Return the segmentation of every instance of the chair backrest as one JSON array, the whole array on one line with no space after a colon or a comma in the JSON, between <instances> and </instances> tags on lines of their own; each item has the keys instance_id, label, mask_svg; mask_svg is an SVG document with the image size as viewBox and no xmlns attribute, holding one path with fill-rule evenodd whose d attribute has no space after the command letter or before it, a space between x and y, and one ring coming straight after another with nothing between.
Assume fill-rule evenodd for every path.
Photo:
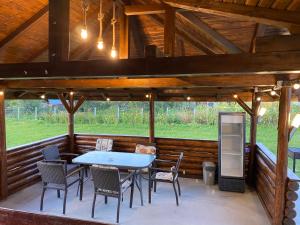
<instances>
[{"instance_id":1,"label":"chair backrest","mask_svg":"<svg viewBox=\"0 0 300 225\"><path fill-rule=\"evenodd\" d=\"M175 170L174 172L177 174L179 170L180 164L183 158L183 152L181 152L178 159L176 163Z\"/></svg>"},{"instance_id":2,"label":"chair backrest","mask_svg":"<svg viewBox=\"0 0 300 225\"><path fill-rule=\"evenodd\" d=\"M37 162L37 166L42 178L42 182L46 183L57 184L66 184L66 176L64 166L63 164L54 163L39 161L41 162Z\"/></svg>"},{"instance_id":3,"label":"chair backrest","mask_svg":"<svg viewBox=\"0 0 300 225\"><path fill-rule=\"evenodd\" d=\"M102 166L95 165L91 166L91 172L94 184L95 190L100 193L116 195L120 194L120 177L118 168L114 167Z\"/></svg>"},{"instance_id":4,"label":"chair backrest","mask_svg":"<svg viewBox=\"0 0 300 225\"><path fill-rule=\"evenodd\" d=\"M113 140L112 139L108 139L101 138L97 139L96 144L96 150L101 151L112 151L113 144Z\"/></svg>"},{"instance_id":5,"label":"chair backrest","mask_svg":"<svg viewBox=\"0 0 300 225\"><path fill-rule=\"evenodd\" d=\"M156 144L146 144L148 145L141 144L137 144L135 149L135 153L144 154L150 154L155 155L157 151L157 149L155 145Z\"/></svg>"},{"instance_id":6,"label":"chair backrest","mask_svg":"<svg viewBox=\"0 0 300 225\"><path fill-rule=\"evenodd\" d=\"M41 151L43 155L45 160L58 160L60 159L60 155L59 150L57 145L51 145L49 146L48 146L42 149Z\"/></svg>"}]
</instances>

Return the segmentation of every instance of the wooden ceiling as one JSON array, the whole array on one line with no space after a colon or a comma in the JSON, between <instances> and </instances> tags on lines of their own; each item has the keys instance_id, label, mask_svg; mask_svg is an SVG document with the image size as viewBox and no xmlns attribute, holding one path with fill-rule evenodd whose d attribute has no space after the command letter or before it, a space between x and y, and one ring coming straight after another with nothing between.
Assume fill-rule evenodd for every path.
<instances>
[{"instance_id":1,"label":"wooden ceiling","mask_svg":"<svg viewBox=\"0 0 300 225\"><path fill-rule=\"evenodd\" d=\"M162 5L167 4L178 7L175 16L175 56L189 56L252 53L254 49L254 41L256 37L282 34L299 33L299 25L283 26L287 23L280 18L278 24L273 21L248 18L246 9L241 6L252 7L259 9L273 9L279 13L291 11L300 11L300 0L197 0L118 0L118 5L138 6L149 5ZM124 99L140 100L144 99L145 93L155 93L160 100L185 100L188 95L199 101L205 100L227 100L232 98L232 93L239 92L247 98L250 99L255 86L262 86L266 90L273 88L277 80L271 77L272 81L262 85L258 85L249 78L249 84L241 85L224 85L228 88L223 90L222 81L215 85L213 89L208 89L199 78L189 81L192 85L186 84L172 87L162 86L168 82L144 82L135 88L136 82L131 85L129 80L124 87L120 81L114 88L103 85L103 81L99 81L99 87L95 87L86 89L70 85L56 88L48 86L44 90L42 84L33 86L25 82L21 85L17 83L4 82L0 83L9 89L8 98L33 98L45 93L54 96L56 92L62 92L68 90L75 90L79 93L89 94L90 98L104 99L108 96ZM0 63L15 63L48 62L48 0L0 0ZM93 60L108 59L112 41L112 30L110 22L112 17L112 0L104 0L104 37L105 47L104 51L100 51L95 47L99 30L97 17L99 6L99 0L89 0L89 7L87 21L90 38L86 41L82 41L80 37L80 30L82 23L82 0L70 0L70 60ZM164 32L165 16L159 10L156 14L149 13L130 16L130 58L140 58L144 56L144 45L156 45L158 58L164 56ZM195 3L202 4L201 10L187 10L187 5L181 6L180 2ZM230 11L220 13L217 7L224 7ZM245 15L239 16L240 11L231 12L231 10L245 10ZM266 94L266 99L275 101L277 97L271 97ZM119 28L117 23L117 40L119 37L118 32ZM180 82L187 80L180 78Z\"/></svg>"}]
</instances>

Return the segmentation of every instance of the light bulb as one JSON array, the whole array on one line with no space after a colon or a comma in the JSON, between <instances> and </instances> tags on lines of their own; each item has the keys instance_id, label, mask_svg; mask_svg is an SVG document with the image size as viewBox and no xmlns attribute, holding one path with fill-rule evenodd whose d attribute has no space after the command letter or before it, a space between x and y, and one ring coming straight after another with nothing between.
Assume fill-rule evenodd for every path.
<instances>
[{"instance_id":1,"label":"light bulb","mask_svg":"<svg viewBox=\"0 0 300 225\"><path fill-rule=\"evenodd\" d=\"M271 96L275 96L276 95L276 91L273 90L270 92Z\"/></svg>"},{"instance_id":2,"label":"light bulb","mask_svg":"<svg viewBox=\"0 0 300 225\"><path fill-rule=\"evenodd\" d=\"M191 99L190 95L189 97L188 95L187 100L190 101Z\"/></svg>"},{"instance_id":3,"label":"light bulb","mask_svg":"<svg viewBox=\"0 0 300 225\"><path fill-rule=\"evenodd\" d=\"M81 31L81 38L83 39L87 39L88 35L87 28L85 27L86 28L82 28Z\"/></svg>"},{"instance_id":4,"label":"light bulb","mask_svg":"<svg viewBox=\"0 0 300 225\"><path fill-rule=\"evenodd\" d=\"M297 83L293 85L293 88L297 90L298 89L300 88L300 84Z\"/></svg>"},{"instance_id":5,"label":"light bulb","mask_svg":"<svg viewBox=\"0 0 300 225\"><path fill-rule=\"evenodd\" d=\"M235 94L232 96L236 99L239 97L237 96L239 95Z\"/></svg>"},{"instance_id":6,"label":"light bulb","mask_svg":"<svg viewBox=\"0 0 300 225\"><path fill-rule=\"evenodd\" d=\"M257 97L256 99L257 101L261 101L261 97Z\"/></svg>"},{"instance_id":7,"label":"light bulb","mask_svg":"<svg viewBox=\"0 0 300 225\"><path fill-rule=\"evenodd\" d=\"M41 95L41 97L40 95L41 99L45 99L45 95Z\"/></svg>"},{"instance_id":8,"label":"light bulb","mask_svg":"<svg viewBox=\"0 0 300 225\"><path fill-rule=\"evenodd\" d=\"M110 98L105 99L108 101L110 101Z\"/></svg>"},{"instance_id":9,"label":"light bulb","mask_svg":"<svg viewBox=\"0 0 300 225\"><path fill-rule=\"evenodd\" d=\"M97 47L100 51L101 50L104 48L104 42L100 40L99 42L98 40Z\"/></svg>"},{"instance_id":10,"label":"light bulb","mask_svg":"<svg viewBox=\"0 0 300 225\"><path fill-rule=\"evenodd\" d=\"M149 94L146 94L146 98L149 98Z\"/></svg>"},{"instance_id":11,"label":"light bulb","mask_svg":"<svg viewBox=\"0 0 300 225\"><path fill-rule=\"evenodd\" d=\"M111 56L112 58L116 58L117 56L117 52L115 48L113 47L111 51Z\"/></svg>"},{"instance_id":12,"label":"light bulb","mask_svg":"<svg viewBox=\"0 0 300 225\"><path fill-rule=\"evenodd\" d=\"M74 94L73 90L72 92L71 90L70 95L73 96Z\"/></svg>"},{"instance_id":13,"label":"light bulb","mask_svg":"<svg viewBox=\"0 0 300 225\"><path fill-rule=\"evenodd\" d=\"M4 91L0 91L0 96L3 96L4 95Z\"/></svg>"},{"instance_id":14,"label":"light bulb","mask_svg":"<svg viewBox=\"0 0 300 225\"><path fill-rule=\"evenodd\" d=\"M259 116L261 117L266 113L267 109L263 107L261 108L260 109L258 113Z\"/></svg>"}]
</instances>

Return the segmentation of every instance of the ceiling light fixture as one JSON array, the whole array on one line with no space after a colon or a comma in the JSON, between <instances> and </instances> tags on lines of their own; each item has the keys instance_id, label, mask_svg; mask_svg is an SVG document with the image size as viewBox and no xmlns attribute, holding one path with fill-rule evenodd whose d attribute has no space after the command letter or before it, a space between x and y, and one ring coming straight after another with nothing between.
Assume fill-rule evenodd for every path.
<instances>
[{"instance_id":1,"label":"ceiling light fixture","mask_svg":"<svg viewBox=\"0 0 300 225\"><path fill-rule=\"evenodd\" d=\"M87 13L89 5L88 4L86 0L84 0L82 1L83 17L84 17L83 26L81 29L81 37L84 41L85 40L88 38L87 23Z\"/></svg>"},{"instance_id":2,"label":"ceiling light fixture","mask_svg":"<svg viewBox=\"0 0 300 225\"><path fill-rule=\"evenodd\" d=\"M111 56L112 58L116 58L117 56L117 51L115 45L115 39L116 33L115 35L116 29L116 21L117 23L116 14L116 4L115 0L113 2L113 16L111 22L113 35L112 39L113 37L112 43Z\"/></svg>"}]
</instances>

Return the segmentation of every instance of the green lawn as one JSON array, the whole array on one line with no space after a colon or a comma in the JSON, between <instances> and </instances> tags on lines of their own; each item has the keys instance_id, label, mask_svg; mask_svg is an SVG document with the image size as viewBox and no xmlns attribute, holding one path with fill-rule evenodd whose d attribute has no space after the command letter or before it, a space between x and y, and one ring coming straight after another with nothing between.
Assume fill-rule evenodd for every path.
<instances>
[{"instance_id":1,"label":"green lawn","mask_svg":"<svg viewBox=\"0 0 300 225\"><path fill-rule=\"evenodd\" d=\"M32 142L66 133L67 131L67 124L51 123L35 120L22 120L20 121L8 119L6 122L7 132L7 144L8 148ZM218 134L217 125L210 126L208 125L172 125L156 124L155 128L157 137L166 137L183 138L198 139L217 140ZM80 133L103 134L115 134L148 136L148 126L142 125L137 126L120 124L114 125L88 124L79 124L75 126L75 132ZM257 137L257 141L262 143L272 151L276 153L277 139L277 128L264 126L259 125ZM295 135L290 143L290 146L300 147L300 130ZM297 166L298 174L300 176L300 161ZM247 126L247 136L249 136L249 126ZM291 167L291 162L289 162L289 163Z\"/></svg>"}]
</instances>

